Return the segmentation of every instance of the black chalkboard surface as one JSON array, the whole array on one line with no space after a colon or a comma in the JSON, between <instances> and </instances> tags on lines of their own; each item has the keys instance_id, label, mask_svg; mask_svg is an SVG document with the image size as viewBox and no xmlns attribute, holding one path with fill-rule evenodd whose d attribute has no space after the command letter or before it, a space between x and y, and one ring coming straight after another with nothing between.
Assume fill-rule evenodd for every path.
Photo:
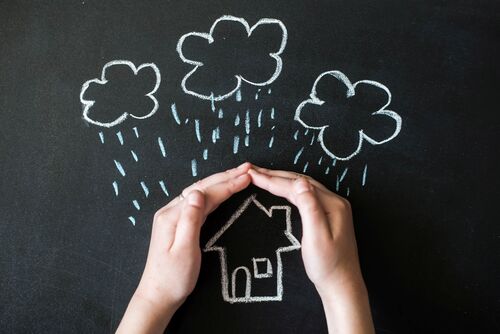
<instances>
[{"instance_id":1,"label":"black chalkboard surface","mask_svg":"<svg viewBox=\"0 0 500 334\"><path fill-rule=\"evenodd\" d=\"M499 310L498 146L495 142L500 123L498 113L499 5L497 1L113 1L4 2L0 3L0 333L101 333L115 330L142 273L154 212L196 180L246 161L270 167L309 174L352 202L360 258L378 333L494 333L500 331ZM319 298L305 274L298 246L302 229L297 211L288 202L252 187L228 200L208 219L202 231L203 264L197 288L170 323L168 333L326 333L326 324ZM226 273L220 268L224 260L228 260Z\"/></svg>"}]
</instances>

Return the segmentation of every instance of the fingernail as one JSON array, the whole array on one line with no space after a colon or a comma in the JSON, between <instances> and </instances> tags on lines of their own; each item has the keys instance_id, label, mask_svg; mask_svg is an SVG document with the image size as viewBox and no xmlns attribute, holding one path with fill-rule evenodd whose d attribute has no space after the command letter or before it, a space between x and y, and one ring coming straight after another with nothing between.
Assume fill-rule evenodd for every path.
<instances>
[{"instance_id":1,"label":"fingernail","mask_svg":"<svg viewBox=\"0 0 500 334\"><path fill-rule=\"evenodd\" d=\"M302 179L298 179L295 184L295 190L296 194L301 194L305 192L312 191L312 187L310 183L307 181Z\"/></svg>"}]
</instances>

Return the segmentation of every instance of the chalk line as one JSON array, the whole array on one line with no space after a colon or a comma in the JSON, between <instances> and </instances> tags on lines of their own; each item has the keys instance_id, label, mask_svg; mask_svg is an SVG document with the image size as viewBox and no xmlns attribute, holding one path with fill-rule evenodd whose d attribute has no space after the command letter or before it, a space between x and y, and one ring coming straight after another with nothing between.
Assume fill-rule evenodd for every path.
<instances>
[{"instance_id":1,"label":"chalk line","mask_svg":"<svg viewBox=\"0 0 500 334\"><path fill-rule=\"evenodd\" d=\"M242 100L241 90L239 88L236 93L236 100L237 102L241 102Z\"/></svg>"},{"instance_id":2,"label":"chalk line","mask_svg":"<svg viewBox=\"0 0 500 334\"><path fill-rule=\"evenodd\" d=\"M301 155L304 150L304 147L302 147L297 153L295 156L294 160L294 164L297 164L298 160L299 159Z\"/></svg>"},{"instance_id":3,"label":"chalk line","mask_svg":"<svg viewBox=\"0 0 500 334\"><path fill-rule=\"evenodd\" d=\"M249 135L245 135L245 138L244 143L246 147L249 147Z\"/></svg>"},{"instance_id":4,"label":"chalk line","mask_svg":"<svg viewBox=\"0 0 500 334\"><path fill-rule=\"evenodd\" d=\"M104 136L103 132L99 132L99 135L101 143L104 144Z\"/></svg>"},{"instance_id":5,"label":"chalk line","mask_svg":"<svg viewBox=\"0 0 500 334\"><path fill-rule=\"evenodd\" d=\"M134 135L135 133L136 138L139 138L139 135L137 127L133 127Z\"/></svg>"},{"instance_id":6,"label":"chalk line","mask_svg":"<svg viewBox=\"0 0 500 334\"><path fill-rule=\"evenodd\" d=\"M134 151L132 149L131 152L132 156L136 163L137 161L138 163L138 157Z\"/></svg>"},{"instance_id":7,"label":"chalk line","mask_svg":"<svg viewBox=\"0 0 500 334\"><path fill-rule=\"evenodd\" d=\"M233 143L233 154L237 154L238 153L239 143L239 136L234 136Z\"/></svg>"},{"instance_id":8,"label":"chalk line","mask_svg":"<svg viewBox=\"0 0 500 334\"><path fill-rule=\"evenodd\" d=\"M141 181L140 184L142 188L146 198L148 198L149 194L149 190L144 181Z\"/></svg>"},{"instance_id":9,"label":"chalk line","mask_svg":"<svg viewBox=\"0 0 500 334\"><path fill-rule=\"evenodd\" d=\"M167 189L163 180L160 180L159 183L162 190L165 194L168 198L169 197L169 193Z\"/></svg>"},{"instance_id":10,"label":"chalk line","mask_svg":"<svg viewBox=\"0 0 500 334\"><path fill-rule=\"evenodd\" d=\"M136 225L136 221L134 217L130 216L128 218L129 220L132 224L134 227Z\"/></svg>"},{"instance_id":11,"label":"chalk line","mask_svg":"<svg viewBox=\"0 0 500 334\"><path fill-rule=\"evenodd\" d=\"M133 200L132 202L134 206L137 210L140 210L140 206L137 200Z\"/></svg>"},{"instance_id":12,"label":"chalk line","mask_svg":"<svg viewBox=\"0 0 500 334\"><path fill-rule=\"evenodd\" d=\"M179 126L181 123L179 116L177 112L176 104L174 103L172 103L171 106L171 113L174 119Z\"/></svg>"},{"instance_id":13,"label":"chalk line","mask_svg":"<svg viewBox=\"0 0 500 334\"><path fill-rule=\"evenodd\" d=\"M305 164L303 169L303 173L306 173L309 165L309 162L305 162L307 163Z\"/></svg>"},{"instance_id":14,"label":"chalk line","mask_svg":"<svg viewBox=\"0 0 500 334\"><path fill-rule=\"evenodd\" d=\"M163 157L166 157L166 152L165 147L161 138L162 137L158 137L158 144Z\"/></svg>"},{"instance_id":15,"label":"chalk line","mask_svg":"<svg viewBox=\"0 0 500 334\"><path fill-rule=\"evenodd\" d=\"M200 127L200 123L199 119L195 119L195 127L196 137L199 143L200 142L201 144L201 138Z\"/></svg>"},{"instance_id":16,"label":"chalk line","mask_svg":"<svg viewBox=\"0 0 500 334\"><path fill-rule=\"evenodd\" d=\"M203 159L206 160L208 159L208 150L206 147L203 152Z\"/></svg>"},{"instance_id":17,"label":"chalk line","mask_svg":"<svg viewBox=\"0 0 500 334\"><path fill-rule=\"evenodd\" d=\"M366 163L363 170L362 181L362 186L364 187L366 183L367 171L367 165Z\"/></svg>"},{"instance_id":18,"label":"chalk line","mask_svg":"<svg viewBox=\"0 0 500 334\"><path fill-rule=\"evenodd\" d=\"M125 144L124 143L123 137L121 131L118 131L116 134L117 137L121 145Z\"/></svg>"},{"instance_id":19,"label":"chalk line","mask_svg":"<svg viewBox=\"0 0 500 334\"><path fill-rule=\"evenodd\" d=\"M261 108L258 115L258 127L260 128L262 125L262 115L263 111Z\"/></svg>"},{"instance_id":20,"label":"chalk line","mask_svg":"<svg viewBox=\"0 0 500 334\"><path fill-rule=\"evenodd\" d=\"M274 136L272 136L269 142L268 147L271 148L272 148L274 141Z\"/></svg>"},{"instance_id":21,"label":"chalk line","mask_svg":"<svg viewBox=\"0 0 500 334\"><path fill-rule=\"evenodd\" d=\"M115 165L121 175L124 176L126 175L125 171L121 163L116 160L114 160Z\"/></svg>"},{"instance_id":22,"label":"chalk line","mask_svg":"<svg viewBox=\"0 0 500 334\"><path fill-rule=\"evenodd\" d=\"M245 130L246 134L249 134L250 132L250 118L249 109L247 109L245 115Z\"/></svg>"},{"instance_id":23,"label":"chalk line","mask_svg":"<svg viewBox=\"0 0 500 334\"><path fill-rule=\"evenodd\" d=\"M195 177L197 176L197 163L196 159L192 159L191 164L191 166L192 176Z\"/></svg>"},{"instance_id":24,"label":"chalk line","mask_svg":"<svg viewBox=\"0 0 500 334\"><path fill-rule=\"evenodd\" d=\"M115 196L118 196L119 192L118 185L119 184L115 181L112 183L115 194Z\"/></svg>"},{"instance_id":25,"label":"chalk line","mask_svg":"<svg viewBox=\"0 0 500 334\"><path fill-rule=\"evenodd\" d=\"M238 126L240 123L240 117L238 113L235 118L234 125L234 126Z\"/></svg>"}]
</instances>

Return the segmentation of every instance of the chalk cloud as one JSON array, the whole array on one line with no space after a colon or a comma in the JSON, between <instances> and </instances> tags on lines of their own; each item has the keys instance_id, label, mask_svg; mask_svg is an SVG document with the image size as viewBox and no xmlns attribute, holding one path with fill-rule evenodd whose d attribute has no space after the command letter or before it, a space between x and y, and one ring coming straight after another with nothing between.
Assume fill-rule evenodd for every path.
<instances>
[{"instance_id":1,"label":"chalk cloud","mask_svg":"<svg viewBox=\"0 0 500 334\"><path fill-rule=\"evenodd\" d=\"M355 156L361 151L364 141L374 145L378 145L383 144L395 138L401 130L402 122L402 118L396 112L386 109L390 104L392 96L390 90L384 85L378 82L369 80L361 80L352 84L348 78L340 71L335 70L322 73L318 76L313 85L309 98L301 102L297 108L295 114L294 119L300 123L304 128L319 130L318 141L326 154L332 158L339 160L349 160ZM339 154L335 152L336 143L331 142L327 142L325 133L332 130L332 124L313 124L315 121L305 121L306 115L313 112L310 107L315 106L319 109L328 107L324 100L319 97L317 91L317 86L321 80L329 77L337 80L342 84L339 86L345 86L345 96L347 100L352 97L360 91L363 85L371 86L381 90L386 96L384 105L370 113L371 116L380 115L386 116L393 120L394 124L394 130L388 137L377 140L366 133L364 129L353 129L358 135L358 141L355 150L347 154ZM350 127L350 124L341 124L340 126ZM307 117L310 118L314 119L314 117Z\"/></svg>"},{"instance_id":2,"label":"chalk cloud","mask_svg":"<svg viewBox=\"0 0 500 334\"><path fill-rule=\"evenodd\" d=\"M228 15L224 15L216 20L211 27L208 33L198 32L191 32L184 35L179 39L177 46L177 51L180 57L183 62L194 66L194 68L187 73L182 80L181 85L184 92L204 100L221 101L231 96L237 92L241 86L242 81L255 86L265 86L276 80L280 73L282 68L282 59L280 56L284 50L287 42L287 38L288 34L285 26L280 20L271 18L262 18L257 23L252 26L243 18ZM235 73L232 79L236 78L236 83L233 88L228 91L218 94L212 93L208 94L190 89L188 83L191 76L197 71L205 65L202 61L187 58L184 53L183 48L184 44L187 39L196 38L206 40L210 46L215 40L213 34L216 27L221 22L228 22L243 26L246 31L248 39L252 37L252 32L259 26L269 25L278 27L281 32L281 42L278 48L272 52L268 53L268 56L274 59L276 63L275 69L272 75L259 81L252 81L248 79L241 73Z\"/></svg>"},{"instance_id":3,"label":"chalk cloud","mask_svg":"<svg viewBox=\"0 0 500 334\"><path fill-rule=\"evenodd\" d=\"M105 64L102 70L100 78L96 78L86 81L82 86L80 96L80 100L83 106L83 119L90 123L99 126L109 128L121 123L126 120L129 116L136 119L145 119L151 117L157 110L159 106L158 102L154 95L161 83L161 76L158 67L153 63L144 63L137 67L132 62L125 60L114 60ZM105 121L97 119L96 117L92 115L92 109L97 101L85 98L85 95L88 89L94 85L98 85L99 86L94 88L105 89L108 82L107 71L114 66L127 66L136 78L140 71L149 69L154 72L155 80L151 85L153 87L143 95L152 101L153 105L152 109L144 112L140 110L129 111L125 111L111 121Z\"/></svg>"}]
</instances>

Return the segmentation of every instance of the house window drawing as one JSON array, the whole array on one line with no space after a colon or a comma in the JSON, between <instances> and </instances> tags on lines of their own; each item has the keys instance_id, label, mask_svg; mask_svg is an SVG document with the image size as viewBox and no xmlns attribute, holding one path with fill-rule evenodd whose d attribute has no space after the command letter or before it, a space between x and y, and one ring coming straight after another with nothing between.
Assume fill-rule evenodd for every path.
<instances>
[{"instance_id":1,"label":"house window drawing","mask_svg":"<svg viewBox=\"0 0 500 334\"><path fill-rule=\"evenodd\" d=\"M272 206L267 210L256 198L255 193L243 202L225 225L209 240L204 248L204 252L217 251L220 259L221 273L221 285L223 300L230 303L240 303L281 301L283 296L283 265L281 257L282 253L300 249L300 243L291 232L291 207L286 205ZM231 248L227 246L223 236L245 224L248 231L256 232L251 236L246 235L238 244L240 248L244 246L247 255L231 259ZM273 231L277 231L280 238L280 245L271 245L266 240L262 242L269 247L266 251L251 247L255 240L264 239L266 236L265 227L271 226L272 223ZM255 288L264 283L273 288L266 293ZM257 214L248 213L251 208L253 213L257 207Z\"/></svg>"}]
</instances>

